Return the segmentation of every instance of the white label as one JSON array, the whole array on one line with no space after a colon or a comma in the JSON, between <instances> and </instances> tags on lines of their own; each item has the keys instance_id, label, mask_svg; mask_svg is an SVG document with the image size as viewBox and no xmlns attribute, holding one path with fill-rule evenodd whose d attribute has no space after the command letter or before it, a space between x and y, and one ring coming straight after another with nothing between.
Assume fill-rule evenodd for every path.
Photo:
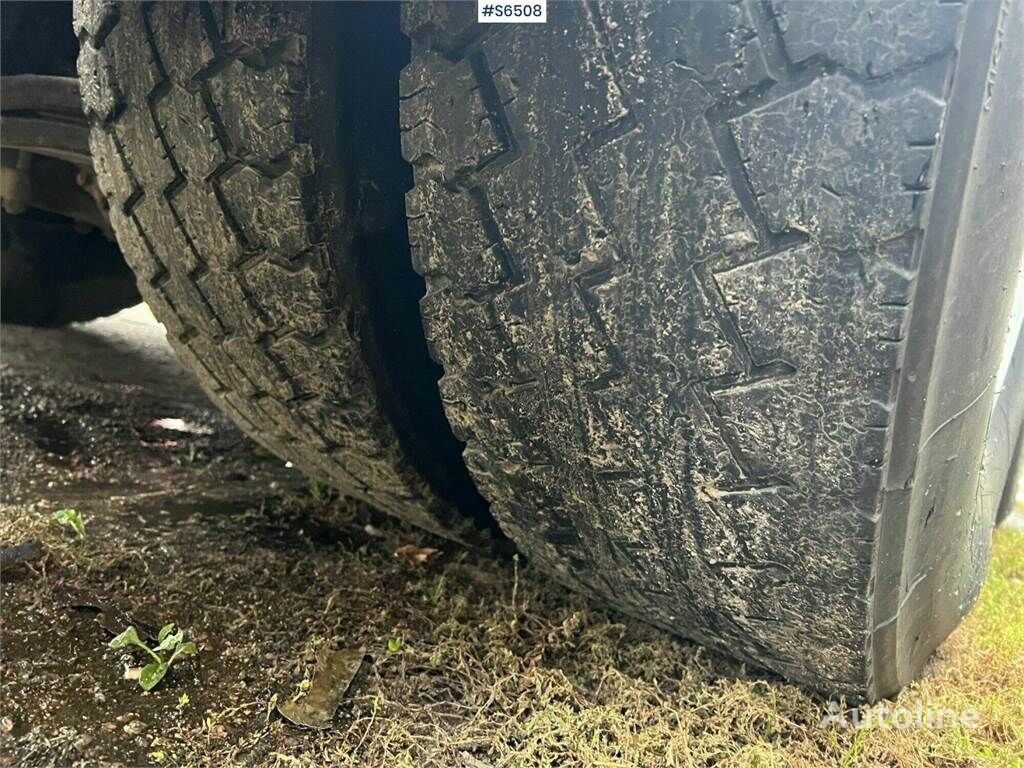
<instances>
[{"instance_id":1,"label":"white label","mask_svg":"<svg viewBox=\"0 0 1024 768\"><path fill-rule=\"evenodd\" d=\"M547 0L498 0L494 2L487 0L478 0L478 23L546 23Z\"/></svg>"}]
</instances>

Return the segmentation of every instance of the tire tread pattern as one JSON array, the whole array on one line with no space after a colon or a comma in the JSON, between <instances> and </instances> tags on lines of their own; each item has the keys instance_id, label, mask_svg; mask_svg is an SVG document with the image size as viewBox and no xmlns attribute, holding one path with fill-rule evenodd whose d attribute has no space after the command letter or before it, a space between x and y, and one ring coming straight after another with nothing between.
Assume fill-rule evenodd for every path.
<instances>
[{"instance_id":1,"label":"tire tread pattern","mask_svg":"<svg viewBox=\"0 0 1024 768\"><path fill-rule=\"evenodd\" d=\"M422 308L428 339L445 372L441 392L457 436L467 442L466 461L505 533L562 580L644 618L762 666L824 688L862 693L867 689L873 538L905 324L917 267L915 253L963 10L957 5L893 1L880 6L862 3L565 3L550 7L547 25L476 25L471 6L420 2L406 8L404 30L412 41L412 59L402 78L403 149L417 180L407 199L414 263L428 283Z\"/></svg>"},{"instance_id":2,"label":"tire tread pattern","mask_svg":"<svg viewBox=\"0 0 1024 768\"><path fill-rule=\"evenodd\" d=\"M211 396L247 433L278 455L329 481L344 492L441 535L458 538L472 530L411 466L379 404L372 375L361 351L361 317L344 254L331 253L322 222L329 215L317 184L311 122L315 111L307 59L311 18L309 4L116 3L82 0L75 7L75 28L81 42L79 65L85 107L93 122L91 145L101 187L110 200L111 218L124 254L136 273L143 297L166 328L171 344Z\"/></svg>"}]
</instances>

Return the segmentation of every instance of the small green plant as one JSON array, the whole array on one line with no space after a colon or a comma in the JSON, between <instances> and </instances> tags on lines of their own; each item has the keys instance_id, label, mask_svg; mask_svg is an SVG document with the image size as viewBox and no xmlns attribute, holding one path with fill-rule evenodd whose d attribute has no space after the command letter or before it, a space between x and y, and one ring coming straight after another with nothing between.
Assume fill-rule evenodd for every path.
<instances>
[{"instance_id":1,"label":"small green plant","mask_svg":"<svg viewBox=\"0 0 1024 768\"><path fill-rule=\"evenodd\" d=\"M387 645L389 653L398 653L404 646L404 640L400 635L395 637L389 637Z\"/></svg>"},{"instance_id":2,"label":"small green plant","mask_svg":"<svg viewBox=\"0 0 1024 768\"><path fill-rule=\"evenodd\" d=\"M332 497L332 490L330 486L315 479L311 479L309 487L310 495L317 501L321 503L326 503L330 501Z\"/></svg>"},{"instance_id":3,"label":"small green plant","mask_svg":"<svg viewBox=\"0 0 1024 768\"><path fill-rule=\"evenodd\" d=\"M130 646L135 646L143 650L154 660L142 668L139 678L139 683L143 690L148 691L155 687L163 678L171 666L179 656L193 655L198 651L195 642L183 642L185 632L179 628L177 632L173 632L174 624L170 622L162 628L157 636L158 644L153 650L140 639L134 626L130 626L108 644L111 649L118 649ZM170 656L166 658L162 655L169 652Z\"/></svg>"},{"instance_id":4,"label":"small green plant","mask_svg":"<svg viewBox=\"0 0 1024 768\"><path fill-rule=\"evenodd\" d=\"M53 513L52 519L59 525L69 528L81 539L85 539L85 527L83 517L74 509L68 508L64 508Z\"/></svg>"}]
</instances>

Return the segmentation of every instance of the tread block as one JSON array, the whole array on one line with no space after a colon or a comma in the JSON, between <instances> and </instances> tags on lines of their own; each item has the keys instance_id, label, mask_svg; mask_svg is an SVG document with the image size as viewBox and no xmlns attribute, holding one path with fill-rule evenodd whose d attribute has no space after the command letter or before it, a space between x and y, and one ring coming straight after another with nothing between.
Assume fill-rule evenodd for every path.
<instances>
[{"instance_id":1,"label":"tread block","mask_svg":"<svg viewBox=\"0 0 1024 768\"><path fill-rule=\"evenodd\" d=\"M112 199L116 204L109 206L112 212L124 213L124 204L131 199L136 192L137 186L116 144L115 138L107 131L95 130L90 132L90 152L94 159L94 166L99 184L105 196Z\"/></svg>"},{"instance_id":2,"label":"tread block","mask_svg":"<svg viewBox=\"0 0 1024 768\"><path fill-rule=\"evenodd\" d=\"M124 98L116 87L105 56L101 55L88 40L81 45L78 65L81 78L82 101L85 114L100 121L108 121L113 120Z\"/></svg>"},{"instance_id":3,"label":"tread block","mask_svg":"<svg viewBox=\"0 0 1024 768\"><path fill-rule=\"evenodd\" d=\"M597 62L589 59L595 50L604 55L609 46L591 17L593 12L588 6L558 3L549 8L549 22L559 29L571 28L577 38L574 44L554 43L539 45L531 43L531 35L496 34L481 42L481 49L486 58L486 73L492 78L498 99L516 133L521 132L535 140L561 148L576 149L627 117L630 111L622 83L609 58L599 55ZM550 118L542 129L536 113L531 114L534 105L530 94L536 94L545 91L545 112ZM573 72L574 87L551 89L544 86L552 78L566 72Z\"/></svg>"},{"instance_id":4,"label":"tread block","mask_svg":"<svg viewBox=\"0 0 1024 768\"><path fill-rule=\"evenodd\" d=\"M220 215L221 210L220 203L215 193L209 186L193 183L186 183L174 191L171 204L182 231L187 237L193 249L201 258L204 265L228 269L246 257L247 253L227 217ZM192 265L193 269L200 263L198 259L190 259L185 263Z\"/></svg>"},{"instance_id":5,"label":"tread block","mask_svg":"<svg viewBox=\"0 0 1024 768\"><path fill-rule=\"evenodd\" d=\"M416 115L415 120L401 123L403 153L415 164L426 166L432 163L441 163L448 177L483 166L509 149L502 137L499 119L486 105L484 88L469 61L464 59L449 65L450 71L443 85L426 86L416 74L430 71L409 67L403 76L401 88L408 105L407 112ZM459 130L451 141L452 129L466 124L467 119L474 128L470 131ZM439 55L426 54L434 59L432 66L444 66L448 63Z\"/></svg>"},{"instance_id":6,"label":"tread block","mask_svg":"<svg viewBox=\"0 0 1024 768\"><path fill-rule=\"evenodd\" d=\"M717 98L730 96L770 77L754 15L755 3L723 2L716 0L690 0L686 2L646 3L612 2L602 8L608 47L627 91L643 87L651 77L668 76L699 84L706 98L709 91ZM667 64L662 73L649 66L635 66L637 50L644 55L655 55ZM646 98L636 106L639 113L649 103Z\"/></svg>"},{"instance_id":7,"label":"tread block","mask_svg":"<svg viewBox=\"0 0 1024 768\"><path fill-rule=\"evenodd\" d=\"M329 327L332 313L326 309L330 304L330 296L323 286L324 279L327 269L320 251L314 251L315 257L297 269L290 269L269 260L263 260L245 270L245 279L254 300L259 306L261 314L269 319L275 327L293 329L306 336L313 336L324 332Z\"/></svg>"},{"instance_id":8,"label":"tread block","mask_svg":"<svg viewBox=\"0 0 1024 768\"><path fill-rule=\"evenodd\" d=\"M214 17L219 29L223 49L245 53L256 51L266 52L262 66L270 66L278 61L294 64L304 64L306 53L305 48L295 48L292 41L295 36L305 36L308 32L310 1L274 0L273 2L245 3L222 2L214 6Z\"/></svg>"},{"instance_id":9,"label":"tread block","mask_svg":"<svg viewBox=\"0 0 1024 768\"><path fill-rule=\"evenodd\" d=\"M214 63L217 58L216 44L220 41L211 39L208 34L203 16L204 6L199 3L158 2L147 7L148 21L152 34L151 41L158 53L161 66L167 77L177 85L188 84L205 69ZM198 110L185 110L181 112L182 119L188 119L191 115L203 114Z\"/></svg>"},{"instance_id":10,"label":"tread block","mask_svg":"<svg viewBox=\"0 0 1024 768\"><path fill-rule=\"evenodd\" d=\"M290 380L295 382L300 392L308 394L320 394L342 403L370 396L372 390L364 376L357 378L349 374L359 351L353 348L344 348L327 343L311 343L292 333L273 342L270 347L275 356L281 360Z\"/></svg>"},{"instance_id":11,"label":"tread block","mask_svg":"<svg viewBox=\"0 0 1024 768\"><path fill-rule=\"evenodd\" d=\"M778 232L792 226L811 233L824 245L838 248L865 247L872 243L898 236L914 225L918 202L910 187L924 184L931 155L931 148L908 148L909 141L934 135L941 121L942 104L927 94L914 90L892 98L878 99L841 75L819 79L803 89L733 120L737 142L755 194L759 197L771 229Z\"/></svg>"},{"instance_id":12,"label":"tread block","mask_svg":"<svg viewBox=\"0 0 1024 768\"><path fill-rule=\"evenodd\" d=\"M824 55L863 77L877 78L952 49L956 42L957 24L962 11L954 3L932 2L928 3L911 0L856 0L832 4L827 14L820 14L813 4L791 0L780 0L776 5L774 17L791 60L798 62L816 55Z\"/></svg>"},{"instance_id":13,"label":"tread block","mask_svg":"<svg viewBox=\"0 0 1024 768\"><path fill-rule=\"evenodd\" d=\"M191 273L201 265L185 234L179 226L173 210L163 196L158 192L146 192L139 200L132 212L142 231L149 234L148 240L155 256L167 271L173 270Z\"/></svg>"},{"instance_id":14,"label":"tread block","mask_svg":"<svg viewBox=\"0 0 1024 768\"><path fill-rule=\"evenodd\" d=\"M470 259L478 259L474 267L460 270L457 276L461 292L464 296L481 296L495 291L510 281L512 276L506 262L503 245L495 241L468 197L453 195L438 184L420 184L409 192L407 198L407 210L409 217L409 230L414 266L423 274L437 274L444 271L451 260L451 250L456 249L466 257L453 260L459 265L469 263ZM458 237L454 241L441 240L430 225L435 216L440 217L457 229Z\"/></svg>"},{"instance_id":15,"label":"tread block","mask_svg":"<svg viewBox=\"0 0 1024 768\"><path fill-rule=\"evenodd\" d=\"M222 346L227 353L255 384L260 390L282 400L288 400L297 393L291 383L282 376L277 366L259 345L245 338L236 337L225 340Z\"/></svg>"},{"instance_id":16,"label":"tread block","mask_svg":"<svg viewBox=\"0 0 1024 768\"><path fill-rule=\"evenodd\" d=\"M256 311L252 301L243 286L234 274L215 269L206 272L196 280L196 284L227 334L238 334L250 337L257 337L271 330L272 325Z\"/></svg>"},{"instance_id":17,"label":"tread block","mask_svg":"<svg viewBox=\"0 0 1024 768\"><path fill-rule=\"evenodd\" d=\"M234 152L267 164L291 152L296 141L295 128L296 116L293 93L302 88L292 69L280 64L266 70L257 70L236 59L207 80L207 84L220 126L227 136Z\"/></svg>"},{"instance_id":18,"label":"tread block","mask_svg":"<svg viewBox=\"0 0 1024 768\"><path fill-rule=\"evenodd\" d=\"M290 171L276 178L268 177L250 166L238 165L228 171L218 182L230 220L237 222L248 247L288 258L310 248L300 178Z\"/></svg>"},{"instance_id":19,"label":"tread block","mask_svg":"<svg viewBox=\"0 0 1024 768\"><path fill-rule=\"evenodd\" d=\"M226 159L226 155L219 143L214 124L206 112L202 96L198 91L191 92L181 85L173 84L155 104L154 108L160 128L178 167L192 185L200 186Z\"/></svg>"}]
</instances>

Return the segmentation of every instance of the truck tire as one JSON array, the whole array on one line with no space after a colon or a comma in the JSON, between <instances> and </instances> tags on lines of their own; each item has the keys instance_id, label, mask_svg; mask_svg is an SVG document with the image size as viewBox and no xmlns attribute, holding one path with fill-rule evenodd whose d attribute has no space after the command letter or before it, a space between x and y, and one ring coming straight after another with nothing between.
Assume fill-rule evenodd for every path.
<instances>
[{"instance_id":1,"label":"truck tire","mask_svg":"<svg viewBox=\"0 0 1024 768\"><path fill-rule=\"evenodd\" d=\"M977 499L997 368L1023 247L1024 147L1016 137L1022 117L1022 4L887 2L549 3L546 24L476 24L475 5L410 3L402 19L413 50L402 80L403 150L417 181L407 198L413 261L428 283L422 309L428 340L443 368L442 397L471 471L502 528L526 553L564 581L649 621L820 690L874 700L906 685L970 607L984 578L994 516Z\"/></svg>"},{"instance_id":2,"label":"truck tire","mask_svg":"<svg viewBox=\"0 0 1024 768\"><path fill-rule=\"evenodd\" d=\"M166 326L169 341L212 398L255 440L349 495L437 533L467 542L479 538L472 512L486 524L486 510L459 458L461 448L445 421L436 386L439 370L429 357L415 309L424 284L408 265L402 197L410 182L400 155L397 121L397 81L402 47L378 42L389 35L399 41L397 6L369 13L362 6L300 3L215 4L174 2L146 4L82 0L74 7L84 105L92 121L91 149L119 243L155 316Z\"/></svg>"}]
</instances>

